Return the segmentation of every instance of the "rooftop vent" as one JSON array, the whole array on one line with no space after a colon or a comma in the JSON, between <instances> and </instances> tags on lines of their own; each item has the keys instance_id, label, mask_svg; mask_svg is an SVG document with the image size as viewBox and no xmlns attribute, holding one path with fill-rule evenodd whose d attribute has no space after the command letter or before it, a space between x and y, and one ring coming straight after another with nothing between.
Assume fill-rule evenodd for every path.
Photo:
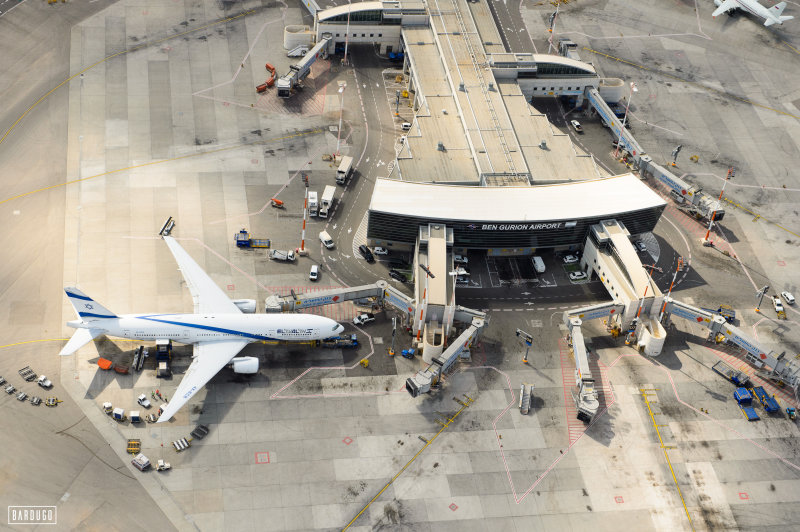
<instances>
[{"instance_id":1,"label":"rooftop vent","mask_svg":"<svg viewBox=\"0 0 800 532\"><path fill-rule=\"evenodd\" d=\"M467 92L465 90L465 85L463 81L459 83L459 90L463 92Z\"/></svg>"},{"instance_id":2,"label":"rooftop vent","mask_svg":"<svg viewBox=\"0 0 800 532\"><path fill-rule=\"evenodd\" d=\"M540 148L544 150L548 149L547 148L547 145L546 140L542 140L539 145Z\"/></svg>"},{"instance_id":3,"label":"rooftop vent","mask_svg":"<svg viewBox=\"0 0 800 532\"><path fill-rule=\"evenodd\" d=\"M445 151L444 145L442 141L439 141L437 146L437 150L440 151Z\"/></svg>"}]
</instances>

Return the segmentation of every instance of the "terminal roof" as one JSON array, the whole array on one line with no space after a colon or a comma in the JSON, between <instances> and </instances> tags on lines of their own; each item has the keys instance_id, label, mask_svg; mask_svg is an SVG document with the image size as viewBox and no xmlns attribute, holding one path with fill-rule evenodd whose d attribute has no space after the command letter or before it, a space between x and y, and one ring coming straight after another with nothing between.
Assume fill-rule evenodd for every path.
<instances>
[{"instance_id":1,"label":"terminal roof","mask_svg":"<svg viewBox=\"0 0 800 532\"><path fill-rule=\"evenodd\" d=\"M521 187L510 194L507 187L458 186L426 183L414 183L388 179L377 179L370 206L371 211L447 221L457 220L499 223L568 221L599 217L613 217L621 212L631 212L665 205L664 200L631 173L618 176L561 184Z\"/></svg>"}]
</instances>

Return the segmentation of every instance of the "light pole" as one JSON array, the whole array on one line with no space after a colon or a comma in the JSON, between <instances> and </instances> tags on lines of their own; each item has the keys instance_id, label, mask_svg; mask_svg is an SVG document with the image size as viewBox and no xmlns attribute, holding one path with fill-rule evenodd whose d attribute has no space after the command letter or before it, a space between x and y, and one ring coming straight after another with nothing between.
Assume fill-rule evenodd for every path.
<instances>
[{"instance_id":1,"label":"light pole","mask_svg":"<svg viewBox=\"0 0 800 532\"><path fill-rule=\"evenodd\" d=\"M730 179L735 175L735 168L731 167L728 171L725 182L723 182L723 186L718 199L718 205L723 195L725 186ZM713 225L715 217L717 210L716 212L716 208L712 213L709 224L707 232L703 240L707 242L710 234L710 231Z\"/></svg>"},{"instance_id":2,"label":"light pole","mask_svg":"<svg viewBox=\"0 0 800 532\"><path fill-rule=\"evenodd\" d=\"M346 30L345 41L345 46L344 53L343 64L347 65L347 57L349 38L350 16L351 8L351 4L350 0L348 0L348 14Z\"/></svg>"},{"instance_id":3,"label":"light pole","mask_svg":"<svg viewBox=\"0 0 800 532\"><path fill-rule=\"evenodd\" d=\"M617 158L620 147L626 124L629 108L633 93L638 92L638 88L634 82L630 82L630 91L628 99L626 103L626 109L621 128L619 132L619 139L617 143L617 147L614 154L614 158Z\"/></svg>"},{"instance_id":4,"label":"light pole","mask_svg":"<svg viewBox=\"0 0 800 532\"><path fill-rule=\"evenodd\" d=\"M341 82L338 92L340 96L340 110L339 125L337 133L337 143L336 156L338 157L340 154L340 137L342 125L343 107L343 94L346 87L346 82Z\"/></svg>"},{"instance_id":5,"label":"light pole","mask_svg":"<svg viewBox=\"0 0 800 532\"><path fill-rule=\"evenodd\" d=\"M533 339L532 335L520 329L516 329L516 335L521 338L522 338L525 343L526 347L526 352L523 359L523 363L526 364L528 363L528 356L529 350L532 345Z\"/></svg>"},{"instance_id":6,"label":"light pole","mask_svg":"<svg viewBox=\"0 0 800 532\"><path fill-rule=\"evenodd\" d=\"M756 312L760 312L760 306L763 300L764 295L768 292L770 287L766 284L763 288L756 293L756 296L759 297L759 301L757 306L755 310Z\"/></svg>"},{"instance_id":7,"label":"light pole","mask_svg":"<svg viewBox=\"0 0 800 532\"><path fill-rule=\"evenodd\" d=\"M549 20L550 24L549 30L548 30L550 34L549 39L548 54L554 48L553 41L553 35L555 28L555 24L559 11L560 4L560 0L556 0L556 11L551 15Z\"/></svg>"}]
</instances>

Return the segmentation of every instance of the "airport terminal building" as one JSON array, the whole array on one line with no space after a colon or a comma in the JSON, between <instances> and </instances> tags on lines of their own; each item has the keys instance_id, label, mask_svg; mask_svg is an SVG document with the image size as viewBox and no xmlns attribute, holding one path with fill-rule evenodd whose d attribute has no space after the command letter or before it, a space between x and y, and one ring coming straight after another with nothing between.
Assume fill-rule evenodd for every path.
<instances>
[{"instance_id":1,"label":"airport terminal building","mask_svg":"<svg viewBox=\"0 0 800 532\"><path fill-rule=\"evenodd\" d=\"M664 200L631 173L614 177L560 184L531 187L482 187L417 183L378 178L369 208L367 238L370 245L402 250L413 250L417 239L419 225L442 223L453 230L454 248L486 250L490 255L525 255L541 248L578 247L585 241L591 226L605 219L614 218L623 224L632 235L653 230L666 205Z\"/></svg>"}]
</instances>

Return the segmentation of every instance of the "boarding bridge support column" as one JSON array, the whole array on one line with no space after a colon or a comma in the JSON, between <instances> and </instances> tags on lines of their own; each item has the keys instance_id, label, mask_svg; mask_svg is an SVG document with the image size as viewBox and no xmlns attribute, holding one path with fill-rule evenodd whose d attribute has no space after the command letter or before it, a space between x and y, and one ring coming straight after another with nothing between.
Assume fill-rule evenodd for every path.
<instances>
[{"instance_id":1,"label":"boarding bridge support column","mask_svg":"<svg viewBox=\"0 0 800 532\"><path fill-rule=\"evenodd\" d=\"M614 113L603 99L595 87L587 87L585 93L587 98L600 117L609 127L619 142L621 147L631 154L634 160L634 166L638 168L640 159L644 153L641 147L630 132L623 127L622 120L618 119Z\"/></svg>"}]
</instances>

